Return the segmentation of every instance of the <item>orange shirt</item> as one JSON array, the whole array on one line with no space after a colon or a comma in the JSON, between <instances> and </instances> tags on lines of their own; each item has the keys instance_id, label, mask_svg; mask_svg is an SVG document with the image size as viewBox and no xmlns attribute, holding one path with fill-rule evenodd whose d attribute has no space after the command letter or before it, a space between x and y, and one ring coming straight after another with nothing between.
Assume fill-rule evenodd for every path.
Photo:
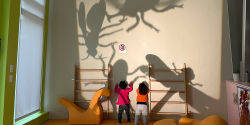
<instances>
[{"instance_id":1,"label":"orange shirt","mask_svg":"<svg viewBox=\"0 0 250 125\"><path fill-rule=\"evenodd\" d=\"M135 101L140 102L147 102L147 96L149 92L149 90L146 95L141 95L139 92L139 88L136 90L137 94L137 100Z\"/></svg>"}]
</instances>

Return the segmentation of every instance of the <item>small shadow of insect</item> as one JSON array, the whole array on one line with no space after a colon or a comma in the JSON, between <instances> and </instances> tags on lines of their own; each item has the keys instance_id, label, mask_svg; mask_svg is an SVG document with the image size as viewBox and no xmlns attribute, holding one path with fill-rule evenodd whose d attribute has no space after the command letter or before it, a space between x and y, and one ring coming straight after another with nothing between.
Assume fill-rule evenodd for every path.
<instances>
[{"instance_id":1,"label":"small shadow of insect","mask_svg":"<svg viewBox=\"0 0 250 125\"><path fill-rule=\"evenodd\" d=\"M159 30L145 20L144 17L145 12L149 10L153 10L155 12L164 12L169 10L172 9L177 8L175 7L183 8L183 4L181 5L170 5L160 10L155 7L159 4L160 0L126 0L123 6L118 13L117 13L113 15L107 15L108 21L111 22L111 19L118 16L123 16L123 21L125 17L126 16L135 17L136 19L136 23L130 27L126 30L128 32L135 28L139 23L140 19L139 15L136 13L140 12L141 14L141 18L143 23L151 28L152 28L156 31L159 32ZM116 6L118 6L118 1L116 0L112 0L109 2L113 4ZM173 4L181 0L171 0L166 3L168 3Z\"/></svg>"},{"instance_id":2,"label":"small shadow of insect","mask_svg":"<svg viewBox=\"0 0 250 125\"><path fill-rule=\"evenodd\" d=\"M110 28L122 24L126 19L121 20L119 23L107 26L102 28L103 21L105 17L106 14L107 16L106 9L106 5L104 0L100 0L100 2L93 5L89 11L85 20L85 6L83 2L81 2L79 6L78 17L79 27L80 27L82 31L82 35L79 35L79 37L83 37L85 39L85 43L80 43L80 45L83 45L87 47L89 49L87 50L88 56L85 58L80 60L84 60L88 58L89 56L89 55L96 59L100 59L95 57L97 54L97 48L98 46L103 47L107 47L111 45L112 43L116 43L118 42L113 42L107 45L103 45L99 43L99 39L103 37L107 36L119 31L123 30L122 28L113 32L100 35L101 32L108 28ZM89 33L86 28L86 24L91 31Z\"/></svg>"},{"instance_id":3,"label":"small shadow of insect","mask_svg":"<svg viewBox=\"0 0 250 125\"><path fill-rule=\"evenodd\" d=\"M97 82L95 83L84 83L84 87L89 86L87 85L98 84L102 85L107 83ZM103 88L105 88L104 86Z\"/></svg>"}]
</instances>

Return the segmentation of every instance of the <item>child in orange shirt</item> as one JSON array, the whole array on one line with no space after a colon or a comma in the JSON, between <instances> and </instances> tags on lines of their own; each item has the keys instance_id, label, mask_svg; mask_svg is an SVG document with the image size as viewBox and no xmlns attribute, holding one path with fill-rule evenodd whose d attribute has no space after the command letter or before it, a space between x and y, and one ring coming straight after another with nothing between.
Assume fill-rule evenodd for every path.
<instances>
[{"instance_id":1,"label":"child in orange shirt","mask_svg":"<svg viewBox=\"0 0 250 125\"><path fill-rule=\"evenodd\" d=\"M143 118L143 124L146 125L147 125L147 117L148 113L147 104L147 96L149 92L149 90L145 83L143 82L139 84L139 88L136 90L137 94L137 100L136 100L137 102L135 116L135 120L134 125L138 125L138 122L140 114L142 114Z\"/></svg>"}]
</instances>

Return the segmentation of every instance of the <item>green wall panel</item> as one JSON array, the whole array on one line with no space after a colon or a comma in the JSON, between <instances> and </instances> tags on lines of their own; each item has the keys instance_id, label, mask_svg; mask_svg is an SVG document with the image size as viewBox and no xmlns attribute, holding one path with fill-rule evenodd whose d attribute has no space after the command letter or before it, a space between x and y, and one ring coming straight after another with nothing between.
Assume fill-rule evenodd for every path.
<instances>
[{"instance_id":1,"label":"green wall panel","mask_svg":"<svg viewBox=\"0 0 250 125\"><path fill-rule=\"evenodd\" d=\"M7 55L8 39L9 25L10 1L11 0L1 0L1 8L0 15L2 20L1 21L0 25L1 27L0 36L2 40L1 44L0 57L0 91L0 125L3 125L4 113L4 105L5 89L5 85L6 71ZM1 12L5 11L4 12L4 13Z\"/></svg>"},{"instance_id":2,"label":"green wall panel","mask_svg":"<svg viewBox=\"0 0 250 125\"><path fill-rule=\"evenodd\" d=\"M17 62L18 40L19 30L20 8L20 1L22 0L0 0L0 37L2 40L1 48L0 53L0 125L13 125L14 123L14 112L15 96L16 68ZM45 26L44 35L44 40L43 71L42 75L41 106L41 110L40 115L39 115L33 119L28 119L26 124L38 125L47 120L48 120L48 112L43 112L44 102L44 89L46 60L47 33L48 19L49 4L49 0L46 0L46 10L45 21L44 28ZM10 65L14 65L14 71L9 73L10 69ZM9 82L9 75L13 75L13 80L10 84Z\"/></svg>"}]
</instances>

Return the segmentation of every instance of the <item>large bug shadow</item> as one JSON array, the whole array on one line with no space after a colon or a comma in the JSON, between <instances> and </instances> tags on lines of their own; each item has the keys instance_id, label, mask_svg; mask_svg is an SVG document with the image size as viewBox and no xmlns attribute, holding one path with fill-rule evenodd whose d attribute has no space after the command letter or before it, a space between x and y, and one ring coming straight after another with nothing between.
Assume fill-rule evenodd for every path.
<instances>
[{"instance_id":1,"label":"large bug shadow","mask_svg":"<svg viewBox=\"0 0 250 125\"><path fill-rule=\"evenodd\" d=\"M217 100L209 96L205 93L198 89L199 87L203 87L203 85L198 83L194 83L191 81L195 78L195 74L192 68L187 67L189 68L186 68L186 75L187 95L187 101L188 105L192 108L191 110L196 112L189 112L187 117L191 118L195 117L197 119L201 119L201 120L210 115L215 114L214 112L220 110L221 107L218 105L224 100ZM152 54L148 54L146 57L147 62L152 65L153 69L171 69L157 56ZM164 106L165 105L161 103L157 103L150 111L159 112ZM173 72L171 73L161 73L161 75L170 76L172 78L176 77L178 80L178 75L183 75ZM172 94L168 93L159 101L168 101L172 96ZM177 91L172 89L172 86L171 86L166 83L161 83L165 88L169 88L169 91ZM152 73L151 78L158 80L162 80L162 77L154 74L153 75ZM181 93L173 93L175 94L179 94L179 97L183 100L185 100L185 96L181 95ZM223 116L223 113L220 113L216 112L218 116ZM146 70L142 70L143 73ZM151 87L153 84L155 83L151 83Z\"/></svg>"},{"instance_id":2,"label":"large bug shadow","mask_svg":"<svg viewBox=\"0 0 250 125\"><path fill-rule=\"evenodd\" d=\"M86 43L79 43L79 44L87 47L87 51L86 51L88 55L86 58L82 59L83 60L87 59L89 56L89 55L96 59L100 59L98 58L96 58L97 53L97 47L107 47L112 45L112 43L117 43L115 42L111 42L110 44L104 45L99 43L99 39L110 35L122 30L124 29L122 29L116 30L112 32L103 34L100 33L106 29L114 27L119 25L123 23L126 19L125 19L119 22L121 23L114 24L104 27L102 27L103 22L106 14L106 5L104 0L100 0L100 2L93 5L89 11L85 20L85 7L84 2L81 2L79 6L78 17L79 26L83 34L78 36L84 38L85 42ZM90 31L87 30L87 26L90 30Z\"/></svg>"},{"instance_id":3,"label":"large bug shadow","mask_svg":"<svg viewBox=\"0 0 250 125\"><path fill-rule=\"evenodd\" d=\"M141 18L142 22L146 25L158 32L159 32L159 29L158 29L151 24L145 20L145 12L151 10L152 10L155 12L165 12L171 9L178 8L183 8L183 4L181 5L173 5L176 3L180 1L181 0L172 0L165 2L169 5L162 9L160 9L160 10L156 8L157 4L159 4L160 0L126 0L124 4L120 9L119 12L113 15L107 15L108 21L111 22L111 19L118 16L123 16L123 19L120 21L124 20L125 16L134 17L136 18L136 23L130 27L126 30L128 32L135 28L139 23ZM117 4L119 4L117 0L111 0L109 2L117 6ZM141 17L139 17L138 13L139 11L141 15L140 15ZM163 4L165 4L164 3L160 3Z\"/></svg>"}]
</instances>

